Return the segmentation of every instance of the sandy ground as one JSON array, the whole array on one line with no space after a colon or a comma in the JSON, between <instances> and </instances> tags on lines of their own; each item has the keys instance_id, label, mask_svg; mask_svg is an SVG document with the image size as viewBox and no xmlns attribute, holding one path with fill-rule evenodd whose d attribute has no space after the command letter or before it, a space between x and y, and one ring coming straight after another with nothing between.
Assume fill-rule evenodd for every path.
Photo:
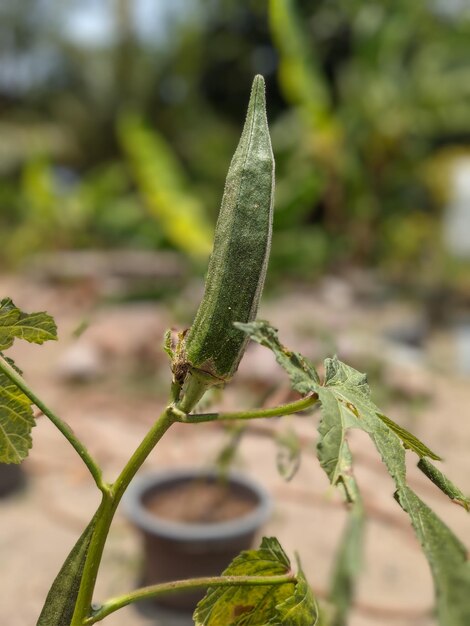
<instances>
[{"instance_id":1,"label":"sandy ground","mask_svg":"<svg viewBox=\"0 0 470 626\"><path fill-rule=\"evenodd\" d=\"M40 347L19 343L11 352L30 384L53 409L72 426L104 468L105 476L112 480L143 436L164 403L163 389L169 379L168 365L159 344L163 330L172 324L171 314L161 304L97 305L95 297L82 288L41 286L9 276L0 278L0 294L10 296L25 310L49 310L57 319L61 341ZM91 516L99 500L93 484L74 451L47 420L41 416L34 431L34 446L24 466L29 483L23 492L0 502L0 623L10 626L34 626L49 587L69 549ZM313 453L318 415L276 419L247 431L234 466L256 477L274 496L276 510L262 534L277 536L289 554L299 551L308 579L320 598L326 596L335 550L346 517L339 496L332 492ZM357 476L364 496L368 517L363 574L360 578L349 626L430 626L436 623L432 616L432 585L429 571L406 516L391 497L393 486L366 437L354 431L350 438ZM432 349L400 379L401 365L386 366L387 380L408 397L398 403L393 394L387 396L387 413L411 429L446 459L445 471L465 491L470 493L470 435L468 379L452 375L443 365L448 354L436 357ZM342 356L358 358L380 349L380 332L402 309L383 302L372 307L359 304L354 296L331 286L311 294L298 292L264 304L261 314L280 328L283 342L317 359L331 348ZM150 468L210 465L227 436L217 424L196 425L175 425L151 455L142 471ZM286 383L268 351L251 346L236 381L214 405L233 408L253 405L263 394L273 405L287 396ZM122 593L133 587L139 574L140 548L136 533L119 510L102 563L96 595L97 600ZM416 490L466 542L469 536L469 520L463 509L453 505L420 474L410 454L409 481ZM307 443L299 473L286 484L276 470L276 447L267 434L293 427ZM77 345L96 351L88 365L102 375L96 384L69 385L62 378L75 357ZM128 607L106 619L108 626L137 626L178 624L170 619L146 616ZM78 341L71 334L85 317L91 323ZM235 405L237 392L243 398Z\"/></svg>"}]
</instances>

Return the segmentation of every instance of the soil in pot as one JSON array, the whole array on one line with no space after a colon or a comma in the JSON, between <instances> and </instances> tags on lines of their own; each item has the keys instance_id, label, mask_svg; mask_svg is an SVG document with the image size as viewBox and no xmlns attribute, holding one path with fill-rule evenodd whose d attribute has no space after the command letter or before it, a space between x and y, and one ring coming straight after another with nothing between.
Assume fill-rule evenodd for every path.
<instances>
[{"instance_id":1,"label":"soil in pot","mask_svg":"<svg viewBox=\"0 0 470 626\"><path fill-rule=\"evenodd\" d=\"M160 518L188 524L206 524L223 522L239 518L253 511L256 506L257 502L251 494L223 481L217 482L199 479L190 482L170 486L158 493L152 493L144 500L144 504L148 511Z\"/></svg>"}]
</instances>

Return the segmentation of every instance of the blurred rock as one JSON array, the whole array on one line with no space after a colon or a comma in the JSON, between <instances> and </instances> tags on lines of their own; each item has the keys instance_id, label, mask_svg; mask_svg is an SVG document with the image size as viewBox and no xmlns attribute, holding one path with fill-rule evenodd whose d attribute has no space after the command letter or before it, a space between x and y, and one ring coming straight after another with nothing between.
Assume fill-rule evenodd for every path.
<instances>
[{"instance_id":1,"label":"blurred rock","mask_svg":"<svg viewBox=\"0 0 470 626\"><path fill-rule=\"evenodd\" d=\"M402 320L394 326L387 328L384 333L387 338L395 342L409 346L418 348L423 346L429 333L429 326L428 322L424 316L420 314L416 314Z\"/></svg>"},{"instance_id":2,"label":"blurred rock","mask_svg":"<svg viewBox=\"0 0 470 626\"><path fill-rule=\"evenodd\" d=\"M66 382L81 383L89 382L103 376L105 369L105 364L102 354L97 346L90 342L86 341L80 341L70 346L63 354L57 365L59 377Z\"/></svg>"}]
</instances>

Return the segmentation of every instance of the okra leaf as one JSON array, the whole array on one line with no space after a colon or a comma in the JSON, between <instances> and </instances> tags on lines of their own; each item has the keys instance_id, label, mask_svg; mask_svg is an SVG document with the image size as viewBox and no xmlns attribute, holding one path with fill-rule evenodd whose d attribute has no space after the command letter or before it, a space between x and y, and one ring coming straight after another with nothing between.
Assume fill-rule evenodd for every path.
<instances>
[{"instance_id":1,"label":"okra leaf","mask_svg":"<svg viewBox=\"0 0 470 626\"><path fill-rule=\"evenodd\" d=\"M319 398L323 405L323 416L328 415L332 402L336 402L338 412L345 417L345 425L360 428L369 434L381 455L384 462L397 487L397 499L409 515L416 533L421 542L433 573L439 618L441 626L462 626L469 623L468 595L470 591L470 574L468 566L464 564L466 552L458 539L445 525L409 488L406 483L405 451L402 444L403 434L398 434L395 427L390 427L389 421L383 421L383 415L372 402L365 376L335 359L328 359L325 363L326 375L323 390L318 388ZM405 445L417 453L435 456L426 446L416 439L411 447L408 436ZM444 487L450 484L440 472L438 479L434 482L445 491ZM444 566L445 559L455 561L455 568ZM429 465L424 456L420 460L421 465L427 467L429 476Z\"/></svg>"},{"instance_id":2,"label":"okra leaf","mask_svg":"<svg viewBox=\"0 0 470 626\"><path fill-rule=\"evenodd\" d=\"M310 587L299 564L296 577L297 581L294 589L294 593L288 597L276 606L276 615L268 622L268 626L315 626L319 620L319 609L311 588Z\"/></svg>"},{"instance_id":3,"label":"okra leaf","mask_svg":"<svg viewBox=\"0 0 470 626\"><path fill-rule=\"evenodd\" d=\"M278 363L283 367L289 376L293 388L303 394L307 394L315 390L316 385L319 381L318 375L312 364L300 354L289 350L280 343L278 337L278 331L266 322L257 320L257 321L246 323L237 323L233 324L248 335L251 339L272 350Z\"/></svg>"},{"instance_id":4,"label":"okra leaf","mask_svg":"<svg viewBox=\"0 0 470 626\"><path fill-rule=\"evenodd\" d=\"M5 350L11 346L16 338L23 339L32 343L43 344L45 341L57 339L57 330L56 325L52 317L45 312L27 313L22 312L12 301L9 297L0 301L0 350Z\"/></svg>"},{"instance_id":5,"label":"okra leaf","mask_svg":"<svg viewBox=\"0 0 470 626\"><path fill-rule=\"evenodd\" d=\"M309 385L305 379L306 373L298 354L295 363L288 357L289 351L283 348L285 356L277 359L289 372L293 381L302 380L302 387L318 394L322 409L322 416L319 427L318 457L332 483L342 486L348 499L358 502L357 488L351 473L351 456L345 439L348 428L359 428L370 436L396 485L396 498L409 515L433 572L440 625L445 626L462 626L470 622L470 605L467 600L470 593L470 576L464 548L458 539L445 525L408 487L406 480L405 449L412 449L420 458L419 467L446 494L464 506L468 505L468 499L438 470L427 461L426 456L434 459L438 456L415 437L383 415L372 401L366 376L335 358L325 360L325 378L321 385L313 376ZM255 339L271 348L278 357L279 345L275 331L263 323L260 329L251 329Z\"/></svg>"},{"instance_id":6,"label":"okra leaf","mask_svg":"<svg viewBox=\"0 0 470 626\"><path fill-rule=\"evenodd\" d=\"M470 498L464 495L461 490L452 483L442 472L426 459L422 457L418 464L418 468L444 493L454 502L464 507L468 513L470 510Z\"/></svg>"},{"instance_id":7,"label":"okra leaf","mask_svg":"<svg viewBox=\"0 0 470 626\"><path fill-rule=\"evenodd\" d=\"M19 464L27 455L32 445L31 430L35 424L30 400L22 392L6 375L0 372L0 463L12 463Z\"/></svg>"},{"instance_id":8,"label":"okra leaf","mask_svg":"<svg viewBox=\"0 0 470 626\"><path fill-rule=\"evenodd\" d=\"M340 487L347 501L354 502L358 496L358 488L352 472L352 458L346 438L346 431L352 424L347 411L342 410L342 405L337 403L333 395L320 388L321 397L322 417L318 426L319 438L317 444L317 456L321 465L328 477L332 485Z\"/></svg>"},{"instance_id":9,"label":"okra leaf","mask_svg":"<svg viewBox=\"0 0 470 626\"><path fill-rule=\"evenodd\" d=\"M430 564L436 590L437 611L439 622L442 626L465 626L470 623L470 564L468 560L466 548L452 532L437 516L411 489L405 487L397 491L396 497L403 509L407 512L427 558Z\"/></svg>"},{"instance_id":10,"label":"okra leaf","mask_svg":"<svg viewBox=\"0 0 470 626\"><path fill-rule=\"evenodd\" d=\"M193 618L196 626L218 626L225 624L232 626L264 625L277 626L283 625L310 626L316 623L318 613L315 601L302 573L300 572L292 581L280 584L244 586L234 584L228 587L209 588L207 594L197 605ZM260 549L245 551L235 558L222 574L226 576L268 576L285 575L291 573L291 563L276 538L263 538Z\"/></svg>"},{"instance_id":11,"label":"okra leaf","mask_svg":"<svg viewBox=\"0 0 470 626\"><path fill-rule=\"evenodd\" d=\"M31 435L31 430L35 424L30 400L26 396L2 371L0 377L0 463L19 463L27 456L32 444ZM57 340L57 329L53 318L44 312L24 313L14 304L10 298L6 298L0 301L0 351L11 347L15 339L23 339L32 343L43 344L46 340ZM12 360L6 357L0 352L0 358L5 360L16 372L21 373Z\"/></svg>"},{"instance_id":12,"label":"okra leaf","mask_svg":"<svg viewBox=\"0 0 470 626\"><path fill-rule=\"evenodd\" d=\"M84 531L72 549L52 585L48 594L36 626L68 626L72 619L79 590L82 575L89 547L96 521L94 517Z\"/></svg>"},{"instance_id":13,"label":"okra leaf","mask_svg":"<svg viewBox=\"0 0 470 626\"><path fill-rule=\"evenodd\" d=\"M333 613L330 626L347 626L349 610L352 604L356 580L360 572L362 563L362 552L364 529L364 512L361 500L357 498L351 508L335 562L328 598L333 608Z\"/></svg>"},{"instance_id":14,"label":"okra leaf","mask_svg":"<svg viewBox=\"0 0 470 626\"><path fill-rule=\"evenodd\" d=\"M421 458L428 457L434 460L443 460L439 456L427 447L427 446L411 433L386 416L378 412L377 415L388 427L396 433L401 440L405 448L409 449L416 453Z\"/></svg>"}]
</instances>

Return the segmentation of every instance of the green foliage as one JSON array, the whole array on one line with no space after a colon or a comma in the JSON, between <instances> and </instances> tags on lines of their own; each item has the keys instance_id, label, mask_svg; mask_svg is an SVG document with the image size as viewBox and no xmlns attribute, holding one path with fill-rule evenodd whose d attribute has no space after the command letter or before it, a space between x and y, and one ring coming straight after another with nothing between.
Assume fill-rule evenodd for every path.
<instances>
[{"instance_id":1,"label":"green foliage","mask_svg":"<svg viewBox=\"0 0 470 626\"><path fill-rule=\"evenodd\" d=\"M438 455L431 450L417 438L405 429L397 424L392 420L379 412L377 412L377 416L398 436L404 445L405 449L409 449L416 453L421 459L426 460L426 457L435 460L443 460Z\"/></svg>"},{"instance_id":2,"label":"green foliage","mask_svg":"<svg viewBox=\"0 0 470 626\"><path fill-rule=\"evenodd\" d=\"M93 518L80 537L69 554L51 587L40 615L36 626L65 626L70 624L74 611L84 567L95 525L95 518Z\"/></svg>"},{"instance_id":3,"label":"green foliage","mask_svg":"<svg viewBox=\"0 0 470 626\"><path fill-rule=\"evenodd\" d=\"M290 378L292 387L300 393L307 395L313 391L312 385L314 381L319 381L319 377L311 363L298 353L290 351L279 343L277 335L277 331L265 322L256 321L249 323L235 323L235 326L247 334L251 338L274 352L277 362L285 369Z\"/></svg>"},{"instance_id":4,"label":"green foliage","mask_svg":"<svg viewBox=\"0 0 470 626\"><path fill-rule=\"evenodd\" d=\"M10 347L17 338L25 340L32 343L41 344L49 340L57 340L57 328L52 317L43 312L29 314L22 312L19 308L15 306L11 299L5 298L0 303L0 350L5 350Z\"/></svg>"},{"instance_id":5,"label":"green foliage","mask_svg":"<svg viewBox=\"0 0 470 626\"><path fill-rule=\"evenodd\" d=\"M32 444L31 431L35 424L30 399L6 376L4 372L0 372L0 463L19 463L27 456ZM45 341L57 339L56 326L52 317L43 312L27 314L15 306L11 299L5 298L0 303L0 350L4 351L12 346L15 339L23 339L32 343L41 344ZM0 359L6 360L6 366L19 371L10 359L6 359L0 351Z\"/></svg>"},{"instance_id":6,"label":"green foliage","mask_svg":"<svg viewBox=\"0 0 470 626\"><path fill-rule=\"evenodd\" d=\"M415 531L420 541L431 568L436 591L437 609L439 623L443 626L464 626L470 622L470 604L469 600L470 578L470 566L466 548L452 532L437 516L411 489L405 487L397 491L397 500L410 517Z\"/></svg>"},{"instance_id":7,"label":"green foliage","mask_svg":"<svg viewBox=\"0 0 470 626\"><path fill-rule=\"evenodd\" d=\"M5 178L0 187L0 241L2 258L17 261L36 250L104 245L173 246L197 261L210 252L211 223L225 171L224 164L232 152L249 77L258 72L266 72L272 101L271 122L280 182L277 195L272 269L278 276L293 275L308 279L333 262L381 263L390 273L411 276L442 260L439 226L443 200L434 183L438 177L441 188L450 184L442 167L431 182L426 170L450 149L468 151L468 65L466 61L470 19L468 11L421 0L412 3L367 0L363 2L280 0L240 3L235 0L211 3L202 0L163 28L155 22L156 35L150 39L139 35L137 9L127 0L108 7L116 33L105 49L74 42L60 25L72 9L66 6L50 19L51 6L30 4L35 28L24 24L24 12L11 1L5 28L13 35L5 40L10 64L26 64L26 70L12 73L14 80L0 86L6 102L16 102L2 111L0 165ZM194 231L187 230L188 240L164 217L175 212L198 211L205 235L195 237L200 253L188 245ZM102 200L83 197L78 188L100 186L101 171L118 166L120 183ZM28 64L43 57L44 50L52 61L38 74ZM39 200L51 204L45 215L42 228L36 208ZM154 165L151 182L141 173L152 157ZM34 80L15 91L15 81L34 74ZM197 199L186 191L189 180L197 190ZM130 122L121 112L130 110L137 112ZM156 219L144 221L144 206ZM63 173L73 181L56 183Z\"/></svg>"},{"instance_id":8,"label":"green foliage","mask_svg":"<svg viewBox=\"0 0 470 626\"><path fill-rule=\"evenodd\" d=\"M262 625L271 626L312 626L317 623L318 613L316 602L300 568L294 580L279 585L266 585L240 586L234 585L229 587L209 589L205 597L199 603L194 614L195 626L219 626L223 624L234 626ZM223 572L223 576L273 576L291 573L291 563L276 538L263 538L260 549L242 552Z\"/></svg>"},{"instance_id":9,"label":"green foliage","mask_svg":"<svg viewBox=\"0 0 470 626\"><path fill-rule=\"evenodd\" d=\"M469 33L468 12L458 11L443 18L438 7L421 1L412 4L400 2L320 2L310 5L299 0L270 0L269 17L272 37L280 57L278 77L282 93L295 112L299 127L291 154L302 152L321 183L314 195L304 201L304 206L322 206L322 222L329 245L330 258L380 259L390 271L429 272L430 263L440 263L442 256L439 227L439 200L423 177L423 171L439 152L439 143L467 144L468 122L464 116L462 103L468 100L468 69L464 69L464 42ZM287 163L284 169L281 161L278 168L285 185L294 192L302 186ZM284 116L278 124L294 128L291 118ZM339 242L342 233L349 233L336 249L332 242Z\"/></svg>"},{"instance_id":10,"label":"green foliage","mask_svg":"<svg viewBox=\"0 0 470 626\"><path fill-rule=\"evenodd\" d=\"M453 484L447 477L426 458L421 458L418 464L418 468L444 493L454 502L464 507L468 513L470 510L470 499L462 493L460 489Z\"/></svg>"},{"instance_id":11,"label":"green foliage","mask_svg":"<svg viewBox=\"0 0 470 626\"><path fill-rule=\"evenodd\" d=\"M31 434L31 430L35 424L30 400L2 373L0 373L0 463L20 463L28 454L28 452L32 445Z\"/></svg>"},{"instance_id":12,"label":"green foliage","mask_svg":"<svg viewBox=\"0 0 470 626\"><path fill-rule=\"evenodd\" d=\"M347 500L358 506L359 496L357 485L352 473L352 460L346 437L348 428L359 428L370 436L396 486L396 499L408 514L428 560L433 573L439 618L442 626L462 626L468 622L470 607L468 600L470 572L464 547L451 531L416 495L406 484L405 450L410 449L420 457L420 466L439 488L465 506L469 502L442 473L428 463L425 457L439 459L424 443L384 416L371 399L366 376L335 358L325 360L325 379L320 383L315 373L308 382L308 371L313 369L306 360L282 346L277 337L277 332L265 322L256 322L242 327L251 338L273 350L279 363L285 368L294 385L299 386L299 379L303 390L318 394L322 409L322 418L319 426L318 457L332 484L340 487ZM357 538L361 535L362 516L361 509L353 508L350 530L347 532L342 557L339 561L337 581L333 599L339 598L339 625L350 593L351 572L357 565ZM351 559L348 555L351 549L356 555Z\"/></svg>"},{"instance_id":13,"label":"green foliage","mask_svg":"<svg viewBox=\"0 0 470 626\"><path fill-rule=\"evenodd\" d=\"M128 159L140 192L148 209L156 218L169 241L186 254L195 259L206 258L211 250L212 231L202 207L194 195L188 194L184 173L180 164L162 136L150 131L138 117L128 115L122 118L119 125L119 136L124 152Z\"/></svg>"}]
</instances>

